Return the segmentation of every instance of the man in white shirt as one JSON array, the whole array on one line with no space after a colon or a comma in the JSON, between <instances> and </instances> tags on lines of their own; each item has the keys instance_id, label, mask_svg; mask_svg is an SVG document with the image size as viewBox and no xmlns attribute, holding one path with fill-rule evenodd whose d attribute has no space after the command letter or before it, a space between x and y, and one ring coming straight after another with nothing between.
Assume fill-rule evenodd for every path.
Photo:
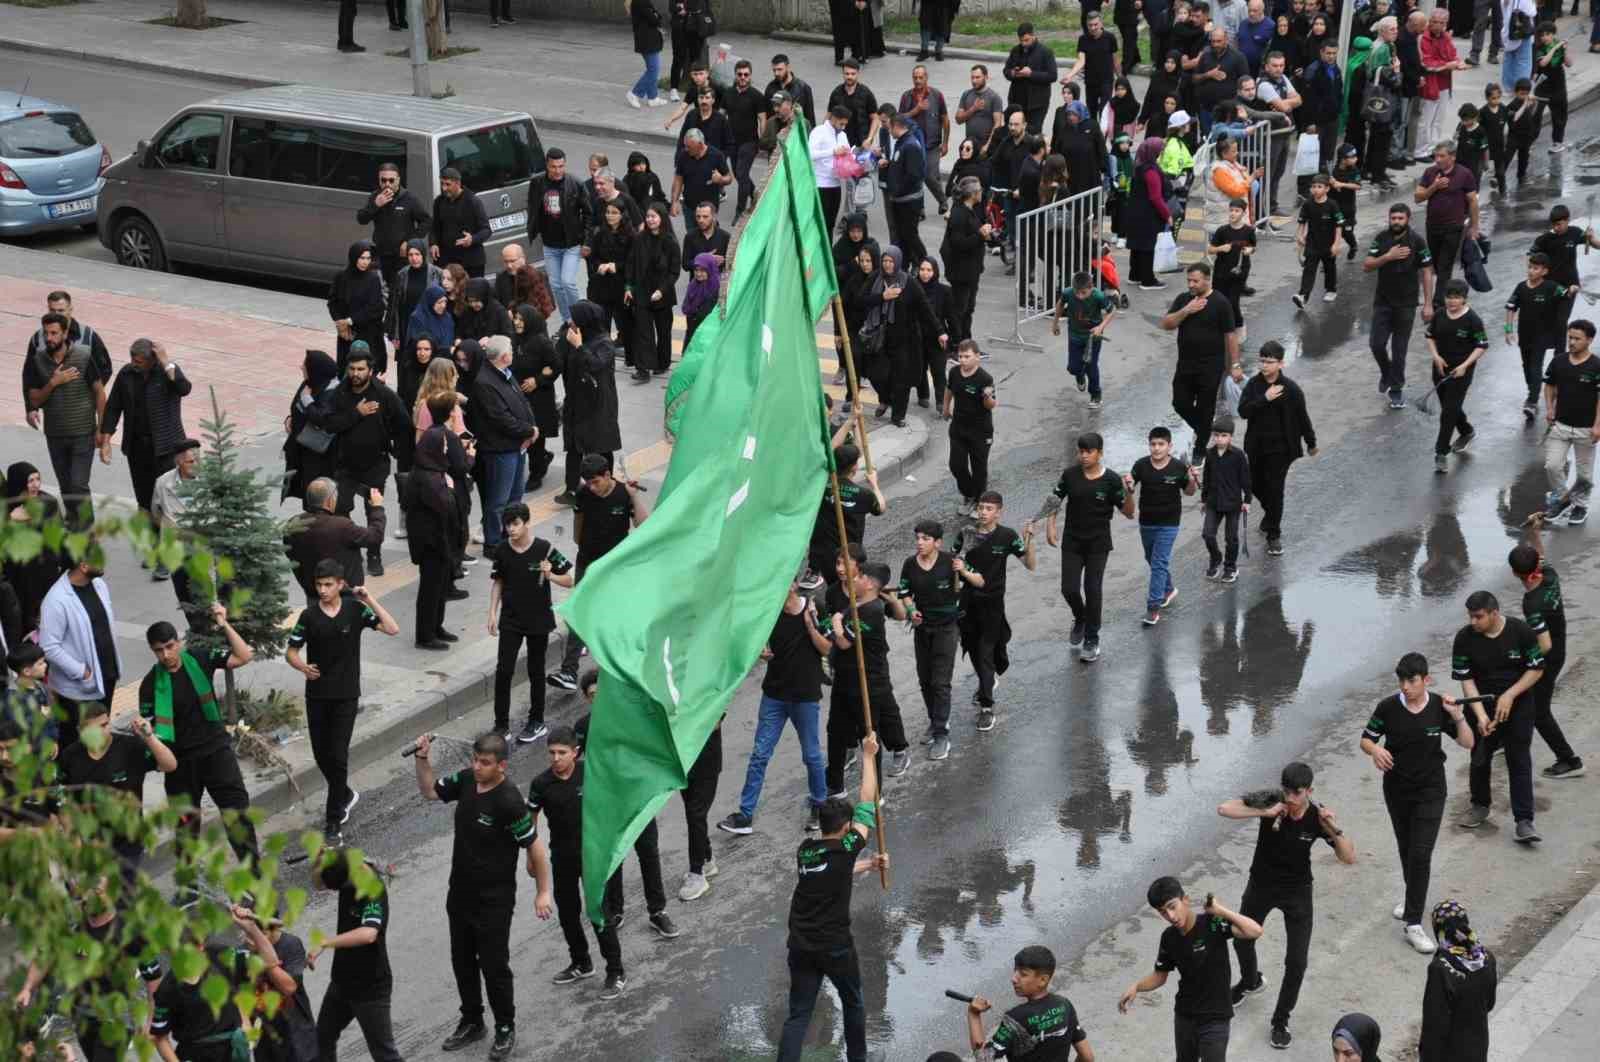
<instances>
[{"instance_id":1,"label":"man in white shirt","mask_svg":"<svg viewBox=\"0 0 1600 1062\"><path fill-rule=\"evenodd\" d=\"M174 455L175 466L157 478L152 494L151 513L158 532L177 528L179 518L186 509L186 502L179 492L180 484L197 478L201 443L191 437L180 444ZM200 611L191 607L195 603L187 570L181 566L170 572L176 596L192 626ZM159 580L168 577L168 569L158 561L152 578Z\"/></svg>"},{"instance_id":2,"label":"man in white shirt","mask_svg":"<svg viewBox=\"0 0 1600 1062\"><path fill-rule=\"evenodd\" d=\"M851 148L844 130L850 119L850 112L841 104L830 109L827 119L811 131L808 142L809 151L829 233L833 231L842 202L842 182L835 172L834 159L850 155Z\"/></svg>"}]
</instances>

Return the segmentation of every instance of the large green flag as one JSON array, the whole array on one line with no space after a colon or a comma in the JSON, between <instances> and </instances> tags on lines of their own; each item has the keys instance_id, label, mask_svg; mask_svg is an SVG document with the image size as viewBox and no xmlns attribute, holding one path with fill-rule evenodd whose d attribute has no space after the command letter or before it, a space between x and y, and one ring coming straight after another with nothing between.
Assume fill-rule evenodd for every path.
<instances>
[{"instance_id":1,"label":"large green flag","mask_svg":"<svg viewBox=\"0 0 1600 1062\"><path fill-rule=\"evenodd\" d=\"M583 810L583 862L588 912L598 923L605 883L671 793L684 787L689 770L765 642L806 549L831 457L815 340L815 322L836 291L831 255L802 127L798 122L775 157L775 172L735 245L725 312L702 322L669 399L676 443L658 503L646 522L592 568L559 611L582 637L603 673L587 739Z\"/></svg>"}]
</instances>

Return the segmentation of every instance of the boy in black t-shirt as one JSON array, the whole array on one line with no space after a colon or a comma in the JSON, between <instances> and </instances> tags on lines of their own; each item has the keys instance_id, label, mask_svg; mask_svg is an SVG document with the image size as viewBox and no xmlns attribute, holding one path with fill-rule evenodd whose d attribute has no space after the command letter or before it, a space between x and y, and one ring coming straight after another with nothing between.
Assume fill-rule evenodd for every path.
<instances>
[{"instance_id":1,"label":"boy in black t-shirt","mask_svg":"<svg viewBox=\"0 0 1600 1062\"><path fill-rule=\"evenodd\" d=\"M1514 841L1528 845L1542 840L1534 825L1531 741L1537 712L1532 691L1542 676L1546 662L1537 637L1527 622L1502 615L1497 597L1487 591L1475 591L1465 600L1470 622L1456 633L1452 651L1452 676L1460 682L1466 699L1486 695L1494 697L1492 717L1481 704L1472 704L1480 740L1475 743L1470 771L1471 806L1457 825L1475 829L1488 821L1491 801L1490 792L1492 756L1503 747L1510 781L1510 797L1515 823Z\"/></svg>"},{"instance_id":2,"label":"boy in black t-shirt","mask_svg":"<svg viewBox=\"0 0 1600 1062\"><path fill-rule=\"evenodd\" d=\"M1567 288L1548 280L1552 263L1546 254L1535 252L1528 257L1526 280L1517 284L1506 304L1505 336L1507 343L1517 345L1521 354L1527 394L1523 407L1524 418L1531 422L1537 413L1539 393L1544 376L1544 356L1547 351L1560 345L1567 308Z\"/></svg>"},{"instance_id":3,"label":"boy in black t-shirt","mask_svg":"<svg viewBox=\"0 0 1600 1062\"><path fill-rule=\"evenodd\" d=\"M860 640L875 731L883 735L883 744L891 750L890 777L905 773L911 761L901 715L891 683L886 632L889 619L904 620L908 615L901 602L882 593L891 578L887 564L869 562L859 565L855 577L858 624L852 624L848 601L830 616L834 681L827 725L827 783L830 796L843 792L843 777L849 754L868 731L861 701L859 676L856 665L856 640Z\"/></svg>"},{"instance_id":4,"label":"boy in black t-shirt","mask_svg":"<svg viewBox=\"0 0 1600 1062\"><path fill-rule=\"evenodd\" d=\"M929 759L942 760L948 757L952 674L958 647L959 592L962 581L957 573L963 562L943 549L943 526L935 520L920 520L915 526L915 554L903 561L897 589L892 594L904 607L909 600L909 618L913 626L913 641L919 684L930 724L924 743L929 745Z\"/></svg>"},{"instance_id":5,"label":"boy in black t-shirt","mask_svg":"<svg viewBox=\"0 0 1600 1062\"><path fill-rule=\"evenodd\" d=\"M821 835L801 842L796 854L797 879L788 919L789 1013L781 1034L777 1062L798 1062L823 978L832 982L840 999L848 1059L863 1061L866 1057L866 1015L861 976L850 927L850 907L854 878L873 869L887 870L889 855L881 853L867 860L859 860L876 821L876 804L879 798L877 764L879 749L876 734L870 733L863 737L862 781L858 802L853 809L843 796L830 796L820 811Z\"/></svg>"},{"instance_id":6,"label":"boy in black t-shirt","mask_svg":"<svg viewBox=\"0 0 1600 1062\"><path fill-rule=\"evenodd\" d=\"M1568 115L1568 98L1566 78L1566 68L1572 65L1565 43L1556 41L1557 27L1553 21L1543 21L1537 27L1532 73L1540 77L1534 94L1546 103L1550 113L1552 137L1551 153L1559 153L1565 150L1564 137Z\"/></svg>"},{"instance_id":7,"label":"boy in black t-shirt","mask_svg":"<svg viewBox=\"0 0 1600 1062\"><path fill-rule=\"evenodd\" d=\"M1454 136L1457 147L1457 163L1471 170L1481 185L1485 159L1489 157L1489 135L1481 120L1479 109L1469 102L1461 105L1458 111L1459 123Z\"/></svg>"},{"instance_id":8,"label":"boy in black t-shirt","mask_svg":"<svg viewBox=\"0 0 1600 1062\"><path fill-rule=\"evenodd\" d=\"M1357 250L1355 227L1357 223L1356 198L1361 186L1360 153L1354 144L1344 143L1337 150L1337 161L1330 177L1330 197L1338 207L1342 215L1342 238L1347 248L1347 260L1354 260Z\"/></svg>"},{"instance_id":9,"label":"boy in black t-shirt","mask_svg":"<svg viewBox=\"0 0 1600 1062\"><path fill-rule=\"evenodd\" d=\"M379 876L376 895L363 895L351 879L349 850L325 849L319 869L312 875L315 886L337 892L336 935L325 939L307 954L307 966L313 969L323 950L334 951L328 985L317 1015L316 1026L319 1057L328 1060L336 1059L339 1038L352 1020L357 1021L373 1062L401 1062L394 1040L391 1010L393 979L387 948L390 907L386 886Z\"/></svg>"},{"instance_id":10,"label":"boy in black t-shirt","mask_svg":"<svg viewBox=\"0 0 1600 1062\"><path fill-rule=\"evenodd\" d=\"M170 966L153 996L149 1031L162 1058L175 1057L187 1062L229 1062L236 1057L249 1057L250 1049L239 1011L232 999L234 987L247 981L247 953L240 948L185 942L186 949L204 951L204 960L191 977L180 978ZM220 1009L215 1012L201 993L201 982L213 975L221 976L228 984L229 991Z\"/></svg>"},{"instance_id":11,"label":"boy in black t-shirt","mask_svg":"<svg viewBox=\"0 0 1600 1062\"><path fill-rule=\"evenodd\" d=\"M348 786L349 748L360 697L360 643L363 630L374 629L392 637L400 632L398 624L364 585L347 589L342 565L335 559L319 560L313 577L317 601L301 613L289 636L285 662L306 677L305 691L307 728L314 759L327 784L325 828L330 839L337 839L360 795Z\"/></svg>"},{"instance_id":12,"label":"boy in black t-shirt","mask_svg":"<svg viewBox=\"0 0 1600 1062\"><path fill-rule=\"evenodd\" d=\"M1004 501L999 492L987 491L978 498L976 528L958 535L953 552L963 560L957 572L961 580L959 628L962 648L968 654L979 682L972 701L979 708L975 727L984 733L994 728L994 695L999 677L1010 667L1007 646L1012 633L1005 612L1006 565L1011 557L1019 557L1030 572L1036 569L1034 522L1028 520L1021 534L999 523Z\"/></svg>"},{"instance_id":13,"label":"boy in black t-shirt","mask_svg":"<svg viewBox=\"0 0 1600 1062\"><path fill-rule=\"evenodd\" d=\"M1202 536L1210 557L1205 577L1229 583L1236 582L1240 523L1248 514L1251 497L1251 476L1249 460L1243 450L1232 446L1234 423L1233 418L1224 416L1213 421L1210 447L1206 456L1200 495L1204 512ZM1217 539L1218 526L1223 526L1226 552L1219 549Z\"/></svg>"},{"instance_id":14,"label":"boy in black t-shirt","mask_svg":"<svg viewBox=\"0 0 1600 1062\"><path fill-rule=\"evenodd\" d=\"M1242 309L1242 300L1257 243L1255 228L1247 222L1248 202L1241 198L1231 200L1228 205L1228 223L1216 229L1210 237L1207 251L1214 256L1213 268L1214 286L1234 307L1236 326L1243 341L1245 325Z\"/></svg>"},{"instance_id":15,"label":"boy in black t-shirt","mask_svg":"<svg viewBox=\"0 0 1600 1062\"><path fill-rule=\"evenodd\" d=\"M1532 81L1527 78L1519 78L1513 88L1513 98L1508 105L1507 144L1508 162L1510 157L1515 157L1517 164L1517 178L1519 186L1525 181L1530 159L1531 147L1536 141L1543 123L1544 101L1532 96Z\"/></svg>"},{"instance_id":16,"label":"boy in black t-shirt","mask_svg":"<svg viewBox=\"0 0 1600 1062\"><path fill-rule=\"evenodd\" d=\"M152 766L164 774L177 769L177 758L156 735L150 721L136 716L132 722L134 735L113 732L110 728L110 710L103 702L81 702L79 742L61 753L58 762L59 777L63 785L82 790L74 795L85 802L95 801L97 789L111 790L136 806L142 805L145 775ZM124 883L130 885L144 854L139 838L113 835L111 844L119 859Z\"/></svg>"},{"instance_id":17,"label":"boy in black t-shirt","mask_svg":"<svg viewBox=\"0 0 1600 1062\"><path fill-rule=\"evenodd\" d=\"M1312 874L1309 857L1317 839L1330 845L1341 863L1352 864L1356 858L1353 844L1338 826L1332 809L1311 802L1313 771L1307 764L1297 762L1286 765L1280 776L1281 794L1267 794L1266 799L1236 798L1222 803L1217 810L1223 818L1260 820L1255 852L1240 909L1244 915L1262 922L1273 909L1281 910L1287 935L1284 977L1272 1017L1269 1043L1275 1048L1285 1049L1292 1041L1287 1025L1298 997L1307 964L1313 924ZM1254 939L1235 939L1241 979L1230 991L1234 1007L1266 985L1259 970Z\"/></svg>"},{"instance_id":18,"label":"boy in black t-shirt","mask_svg":"<svg viewBox=\"0 0 1600 1062\"><path fill-rule=\"evenodd\" d=\"M1468 421L1463 409L1465 397L1471 385L1475 366L1487 351L1487 336L1482 320L1468 305L1468 286L1464 280L1452 279L1444 285L1444 312L1435 314L1427 329L1426 336L1432 360L1432 376L1440 409L1440 421L1434 450L1436 474L1448 472L1448 453L1464 451L1475 437L1475 430Z\"/></svg>"},{"instance_id":19,"label":"boy in black t-shirt","mask_svg":"<svg viewBox=\"0 0 1600 1062\"><path fill-rule=\"evenodd\" d=\"M1052 495L1064 510L1064 530L1057 536L1057 507L1050 510L1046 531L1048 545L1060 544L1062 552L1062 593L1074 617L1068 648L1078 648L1081 662L1090 663L1099 658L1104 570L1112 547L1110 524L1113 513L1119 511L1127 518L1133 517L1134 501L1119 475L1102 464L1104 443L1101 435L1092 432L1080 435L1077 440L1078 464L1063 471Z\"/></svg>"},{"instance_id":20,"label":"boy in black t-shirt","mask_svg":"<svg viewBox=\"0 0 1600 1062\"><path fill-rule=\"evenodd\" d=\"M886 511L887 503L879 487L875 470L867 473L865 488L853 480L862 454L852 443L835 446L834 457L839 485L839 501L843 512L847 542L862 543L867 515L880 515ZM801 583L807 590L816 588L815 579L820 578L831 586L837 582L836 564L840 549L832 485L824 487L808 553L810 576Z\"/></svg>"},{"instance_id":21,"label":"boy in black t-shirt","mask_svg":"<svg viewBox=\"0 0 1600 1062\"><path fill-rule=\"evenodd\" d=\"M1169 876L1155 880L1147 891L1147 901L1168 925L1161 936L1154 971L1128 987L1118 1001L1119 1012L1125 1013L1138 994L1163 988L1174 969L1181 975L1174 1009L1174 1032L1177 1062L1224 1062L1232 1013L1230 997L1231 965L1226 944L1232 938L1259 939L1264 931L1257 921L1229 910L1208 893L1202 915L1197 915L1179 880Z\"/></svg>"},{"instance_id":22,"label":"boy in black t-shirt","mask_svg":"<svg viewBox=\"0 0 1600 1062\"><path fill-rule=\"evenodd\" d=\"M1170 573L1170 557L1178 535L1183 496L1193 496L1198 484L1198 469L1171 455L1172 441L1170 429L1159 425L1151 429L1148 436L1150 455L1136 461L1131 471L1123 477L1124 491L1131 497L1139 488L1139 519L1141 540L1150 570L1144 626L1152 626L1159 622L1161 610L1176 598L1178 592Z\"/></svg>"},{"instance_id":23,"label":"boy in black t-shirt","mask_svg":"<svg viewBox=\"0 0 1600 1062\"><path fill-rule=\"evenodd\" d=\"M1508 143L1510 112L1503 102L1503 89L1496 79L1484 86L1485 105L1479 108L1478 114L1487 142L1487 159L1493 163L1495 188L1503 193L1506 189L1506 179L1510 156Z\"/></svg>"},{"instance_id":24,"label":"boy in black t-shirt","mask_svg":"<svg viewBox=\"0 0 1600 1062\"><path fill-rule=\"evenodd\" d=\"M1043 945L1029 945L1020 950L1015 957L1011 981L1013 992L1025 1001L1008 1010L991 1037L985 1037L982 1016L993 1005L985 998L977 995L969 1002L967 1015L969 1039L975 1054L987 1046L995 1059L1025 1059L1029 1062L1068 1062L1075 1050L1080 1058L1093 1059L1093 1052L1073 1005L1065 996L1049 991L1056 966L1054 954ZM1034 1045L1024 1053L1021 1045L1030 1040Z\"/></svg>"},{"instance_id":25,"label":"boy in black t-shirt","mask_svg":"<svg viewBox=\"0 0 1600 1062\"><path fill-rule=\"evenodd\" d=\"M1330 196L1330 176L1319 172L1310 181L1310 197L1302 204L1296 241L1303 254L1302 276L1299 291L1291 298L1296 307L1303 309L1312 293L1319 264L1322 268L1325 290L1323 301L1332 303L1337 297L1337 257L1343 246L1342 231L1347 223L1337 203Z\"/></svg>"},{"instance_id":26,"label":"boy in black t-shirt","mask_svg":"<svg viewBox=\"0 0 1600 1062\"><path fill-rule=\"evenodd\" d=\"M551 605L551 583L568 589L574 585L573 565L548 541L534 536L530 512L525 504L515 503L502 510L505 536L494 552L487 628L490 635L498 637L494 701L495 731L504 735L510 730L510 690L518 656L527 644L530 707L527 720L516 740L530 744L546 734L544 684L540 680L546 643L556 624Z\"/></svg>"},{"instance_id":27,"label":"boy in black t-shirt","mask_svg":"<svg viewBox=\"0 0 1600 1062\"><path fill-rule=\"evenodd\" d=\"M583 459L579 469L584 482L576 497L573 533L578 548L573 583L580 582L587 568L622 542L632 527L640 526L648 514L641 495L615 477L608 456L600 454L588 454ZM578 665L583 646L581 638L569 628L562 662L558 669L547 676L546 683L562 690L576 690Z\"/></svg>"},{"instance_id":28,"label":"boy in black t-shirt","mask_svg":"<svg viewBox=\"0 0 1600 1062\"><path fill-rule=\"evenodd\" d=\"M977 498L987 490L988 457L994 434L992 411L997 403L994 378L981 367L979 349L972 339L960 341L957 350L957 364L949 368L942 415L951 422L948 433L950 447L949 466L963 500L963 509L975 509Z\"/></svg>"},{"instance_id":29,"label":"boy in black t-shirt","mask_svg":"<svg viewBox=\"0 0 1600 1062\"><path fill-rule=\"evenodd\" d=\"M1530 526L1530 543L1512 548L1507 561L1525 590L1522 604L1525 620L1537 636L1544 661L1543 674L1533 690L1536 711L1535 728L1556 756L1556 763L1540 772L1542 776L1553 780L1580 777L1585 773L1584 763L1568 742L1551 709L1555 682L1565 662L1567 623L1560 581L1554 568L1544 560L1539 533L1542 518L1535 518Z\"/></svg>"}]
</instances>

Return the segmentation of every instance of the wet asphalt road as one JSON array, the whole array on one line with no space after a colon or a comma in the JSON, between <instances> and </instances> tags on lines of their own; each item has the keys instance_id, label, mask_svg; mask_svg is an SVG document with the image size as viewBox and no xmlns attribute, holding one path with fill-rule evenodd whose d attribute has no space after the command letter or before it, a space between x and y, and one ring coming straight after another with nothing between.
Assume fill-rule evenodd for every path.
<instances>
[{"instance_id":1,"label":"wet asphalt road","mask_svg":"<svg viewBox=\"0 0 1600 1062\"><path fill-rule=\"evenodd\" d=\"M1333 739L1347 751L1370 703L1391 689L1393 660L1412 647L1428 650L1438 673L1470 589L1495 588L1514 612L1517 597L1503 565L1518 522L1542 498L1537 429L1523 425L1519 358L1498 340L1504 299L1523 274L1522 253L1558 200L1580 211L1600 178L1577 149L1553 163L1540 151L1532 178L1509 205L1486 211L1495 291L1473 297L1493 341L1468 402L1479 440L1443 477L1431 471L1432 417L1389 411L1375 393L1365 334L1373 282L1343 262L1340 302L1297 315L1288 301L1296 268L1285 244L1259 257L1247 350L1276 335L1290 347L1288 373L1305 387L1323 452L1290 473L1285 557L1268 560L1258 531L1236 586L1207 583L1192 501L1173 566L1181 598L1155 630L1140 629L1146 571L1132 525L1119 520L1106 589L1105 657L1088 667L1067 654L1057 558L1042 547L1038 574L1012 569L1009 611L1015 634L995 732L976 735L967 706L974 682L964 660L957 665L952 758L927 764L914 740L924 728L907 635L892 634L897 693L917 757L911 772L888 785L893 887L885 894L870 877L858 883L853 923L868 997L870 1043L891 1060L962 1046L961 1008L943 999L942 988L1001 984L1013 952L1026 943L1049 943L1068 972L1088 941L1140 909L1149 879L1207 856L1227 827L1211 810L1220 799L1272 782L1281 764ZM737 840L712 831L721 873L707 899L668 907L685 932L675 943L649 939L634 861L625 864L630 920L622 933L632 987L620 1005L597 1002L598 983L553 990L546 977L567 962L558 930L535 922L526 888L512 940L522 1010L520 1058L740 1059L769 1057L785 1013L784 928L803 789L791 739L771 768L755 836ZM418 800L408 764L370 768L353 841L399 865L395 894L396 1009L407 1059L431 1059L456 1018L441 916L449 853L447 812ZM1046 388L1056 411L1023 428L1002 408L993 486L1009 498L1006 522L1017 525L1040 506L1078 430L1104 430L1110 466L1122 472L1142 453L1150 424L1178 425L1166 401L1172 344L1140 327L1119 331L1107 355L1107 408L1094 422L1049 355L999 351L993 365L1017 373L1012 390ZM891 514L869 522L868 552L899 567L917 518L950 514L955 500L937 447L915 482L895 485ZM750 742L753 695L746 689L730 711L716 818L734 807ZM1551 540L1571 600L1593 600L1598 570L1583 529L1567 529ZM810 1059L842 1057L838 1012L824 992L812 1025ZM672 800L660 816L669 895L684 866L680 804ZM518 753L512 775L524 783L542 768L542 745ZM1600 126L1592 110L1574 120L1568 142L1582 145ZM1160 298L1135 294L1135 316L1150 322L1178 287ZM1410 381L1422 381L1427 360L1419 323L1412 342ZM551 701L551 720L571 721L579 711L572 699ZM1363 200L1359 235L1369 237L1379 210ZM326 924L330 912L317 901L307 924ZM1583 652L1589 631L1575 628L1573 654ZM1079 1006L1106 1014L1108 999Z\"/></svg>"}]
</instances>

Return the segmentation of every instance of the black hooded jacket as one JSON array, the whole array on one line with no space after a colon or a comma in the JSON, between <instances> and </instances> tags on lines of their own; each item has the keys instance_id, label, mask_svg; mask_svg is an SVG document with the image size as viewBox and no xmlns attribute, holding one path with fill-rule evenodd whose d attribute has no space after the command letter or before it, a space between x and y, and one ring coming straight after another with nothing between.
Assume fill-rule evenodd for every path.
<instances>
[{"instance_id":1,"label":"black hooded jacket","mask_svg":"<svg viewBox=\"0 0 1600 1062\"><path fill-rule=\"evenodd\" d=\"M562 361L565 402L562 409L566 451L610 453L622 448L618 418L619 405L615 382L615 361L619 351L608 337L603 310L593 302L585 300L572 305L572 324L581 332L582 344L574 348L564 332L557 340L557 355Z\"/></svg>"},{"instance_id":2,"label":"black hooded jacket","mask_svg":"<svg viewBox=\"0 0 1600 1062\"><path fill-rule=\"evenodd\" d=\"M374 328L382 329L387 309L387 288L373 243L369 240L360 240L351 244L347 253L347 266L332 282L327 302L331 318L335 321L349 319L357 338L362 338ZM360 254L373 251L373 261L366 271L359 270L356 264Z\"/></svg>"},{"instance_id":3,"label":"black hooded jacket","mask_svg":"<svg viewBox=\"0 0 1600 1062\"><path fill-rule=\"evenodd\" d=\"M951 206L945 235L940 247L940 253L945 265L945 275L951 285L975 285L984 269L985 242L980 231L984 222L976 207L967 206L962 200L954 200Z\"/></svg>"},{"instance_id":4,"label":"black hooded jacket","mask_svg":"<svg viewBox=\"0 0 1600 1062\"><path fill-rule=\"evenodd\" d=\"M870 236L866 212L856 212L845 215L843 222L842 229L843 234L833 244L833 255L837 277L841 284L850 272L859 270L856 261L862 248L867 247L871 249L875 257L879 252L880 246L877 240ZM864 235L861 240L850 239L850 230L858 226Z\"/></svg>"},{"instance_id":5,"label":"black hooded jacket","mask_svg":"<svg viewBox=\"0 0 1600 1062\"><path fill-rule=\"evenodd\" d=\"M456 337L466 339L482 339L496 334L515 338L514 327L508 312L495 297L492 283L485 279L475 278L468 281L466 299L482 302L482 309L474 310L469 306L456 325Z\"/></svg>"}]
</instances>

